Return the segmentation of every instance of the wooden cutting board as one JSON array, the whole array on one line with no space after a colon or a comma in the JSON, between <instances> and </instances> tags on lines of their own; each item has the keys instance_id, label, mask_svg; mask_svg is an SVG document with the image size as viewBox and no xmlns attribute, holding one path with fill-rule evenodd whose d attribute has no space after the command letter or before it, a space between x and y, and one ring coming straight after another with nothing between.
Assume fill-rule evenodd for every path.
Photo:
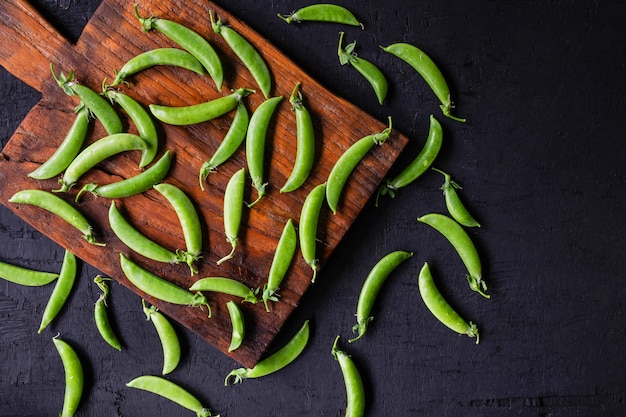
<instances>
[{"instance_id":1,"label":"wooden cutting board","mask_svg":"<svg viewBox=\"0 0 626 417\"><path fill-rule=\"evenodd\" d=\"M0 64L15 76L42 93L42 99L28 114L0 154L0 198L2 203L35 228L82 259L136 293L243 365L252 366L259 360L311 283L311 270L298 251L280 291L280 302L273 304L269 314L262 304L242 304L247 324L247 336L243 346L231 353L227 353L231 330L226 304L229 296L209 294L213 312L212 319L199 309L160 302L141 292L126 279L119 266L119 254L123 253L152 272L186 289L198 278L209 276L225 276L237 279L252 288L262 287L266 280L276 245L285 222L291 217L297 224L303 201L312 188L325 181L336 160L350 145L363 136L382 130L387 126L324 88L247 25L212 3L198 0L143 0L138 4L141 16L154 15L180 22L197 31L213 44L224 64L225 80L221 93L216 90L210 77L175 68L161 67L146 70L130 79L131 84L121 88L142 104L189 105L223 96L240 87L258 88L250 74L218 34L212 32L208 11L213 10L221 19L249 40L267 61L274 81L272 96L285 96L273 120L267 141L266 166L269 191L265 198L250 210L245 210L239 243L234 258L218 266L215 262L230 251L230 245L225 238L222 219L224 190L231 175L246 164L244 147L215 173L210 175L203 192L198 185L198 173L202 163L209 159L224 136L232 120L232 113L210 122L188 127L178 127L158 124L161 143L160 155L168 149L174 152L174 163L166 182L179 186L190 196L200 214L203 229L204 247L198 275L191 277L186 265L163 265L131 252L109 229L107 217L110 200L86 195L76 204L73 197L86 182L108 183L137 174L138 152L129 152L109 159L91 171L70 192L58 194L83 212L94 226L96 236L106 247L93 246L82 239L80 233L62 220L36 207L7 203L16 191L32 188L50 190L58 188L57 178L39 182L26 175L48 158L62 141L74 118L73 109L79 100L63 93L50 74L50 62L58 73L74 71L79 82L99 92L103 79L114 77L114 70L139 53L160 47L177 46L157 32L144 33L133 13L133 2L125 0L104 0L90 20L76 44L70 44L24 0L4 0L0 8L0 37L5 40L0 52ZM326 206L320 218L318 252L321 264L326 261L380 183L408 141L395 130L387 143L372 150L357 168L347 184L338 213L334 216ZM116 202L128 219L149 237L169 248L185 248L180 226L172 207L154 190ZM301 82L305 103L313 117L317 139L316 162L310 177L301 189L291 193L278 193L291 171L296 152L295 119L287 101L296 82ZM106 135L97 121L89 132L88 144ZM245 100L251 112L264 100L260 91ZM133 124L120 112L127 131L134 132ZM248 184L247 201L257 195Z\"/></svg>"}]
</instances>

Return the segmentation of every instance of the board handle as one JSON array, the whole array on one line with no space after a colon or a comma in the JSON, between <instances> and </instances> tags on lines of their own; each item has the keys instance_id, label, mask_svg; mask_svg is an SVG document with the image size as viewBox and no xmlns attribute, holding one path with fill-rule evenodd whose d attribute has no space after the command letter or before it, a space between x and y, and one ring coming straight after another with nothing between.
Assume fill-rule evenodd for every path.
<instances>
[{"instance_id":1,"label":"board handle","mask_svg":"<svg viewBox=\"0 0 626 417\"><path fill-rule=\"evenodd\" d=\"M74 53L72 46L53 26L46 21L36 9L25 0L2 0L0 7L0 38L3 42L0 52L0 65L16 77L41 93L45 83L50 82L50 62L72 63L71 59Z\"/></svg>"}]
</instances>

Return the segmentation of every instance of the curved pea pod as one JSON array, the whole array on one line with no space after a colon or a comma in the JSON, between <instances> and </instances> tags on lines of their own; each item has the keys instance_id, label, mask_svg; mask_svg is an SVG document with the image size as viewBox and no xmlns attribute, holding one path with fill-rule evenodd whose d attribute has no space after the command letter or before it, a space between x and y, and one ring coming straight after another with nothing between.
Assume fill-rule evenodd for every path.
<instances>
[{"instance_id":1,"label":"curved pea pod","mask_svg":"<svg viewBox=\"0 0 626 417\"><path fill-rule=\"evenodd\" d=\"M440 108L445 116L457 121L464 122L467 120L453 116L451 112L454 107L451 98L450 90L446 80L440 70L434 62L425 52L413 45L406 43L396 43L386 47L380 46L383 50L399 58L407 63L424 79L441 103Z\"/></svg>"},{"instance_id":2,"label":"curved pea pod","mask_svg":"<svg viewBox=\"0 0 626 417\"><path fill-rule=\"evenodd\" d=\"M40 333L55 319L65 304L73 288L77 272L77 261L75 255L66 249L64 256L62 266L57 281L42 315L42 317L38 333Z\"/></svg>"},{"instance_id":3,"label":"curved pea pod","mask_svg":"<svg viewBox=\"0 0 626 417\"><path fill-rule=\"evenodd\" d=\"M80 404L84 387L84 374L82 364L80 359L74 348L67 342L55 335L53 342L62 361L65 375L65 389L62 410L59 417L70 417L74 416Z\"/></svg>"},{"instance_id":4,"label":"curved pea pod","mask_svg":"<svg viewBox=\"0 0 626 417\"><path fill-rule=\"evenodd\" d=\"M228 351L231 352L239 348L243 342L245 335L245 322L243 314L241 310L235 302L231 300L226 303L229 314L232 329L231 336L231 341L229 346Z\"/></svg>"},{"instance_id":5,"label":"curved pea pod","mask_svg":"<svg viewBox=\"0 0 626 417\"><path fill-rule=\"evenodd\" d=\"M351 11L341 6L333 4L313 4L301 8L287 15L277 14L280 18L289 24L292 23L298 23L310 21L317 22L335 23L356 26L363 26Z\"/></svg>"},{"instance_id":6,"label":"curved pea pod","mask_svg":"<svg viewBox=\"0 0 626 417\"><path fill-rule=\"evenodd\" d=\"M251 289L244 284L234 279L225 277L205 277L195 282L189 289L190 291L199 292L217 292L242 298L246 302L256 304L258 300L256 295L258 291Z\"/></svg>"},{"instance_id":7,"label":"curved pea pod","mask_svg":"<svg viewBox=\"0 0 626 417\"><path fill-rule=\"evenodd\" d=\"M227 242L231 245L231 251L226 255L216 262L218 265L232 258L237 247L239 238L239 229L240 229L244 203L245 179L246 172L244 168L240 168L230 179L226 187L224 194L224 207L223 212L224 228Z\"/></svg>"},{"instance_id":8,"label":"curved pea pod","mask_svg":"<svg viewBox=\"0 0 626 417\"><path fill-rule=\"evenodd\" d=\"M459 184L452 180L451 175L436 168L431 168L435 171L438 172L444 176L444 182L441 188L444 194L446 206L450 215L460 224L467 227L480 227L480 225L474 218L462 202L456 190L462 188Z\"/></svg>"},{"instance_id":9,"label":"curved pea pod","mask_svg":"<svg viewBox=\"0 0 626 417\"><path fill-rule=\"evenodd\" d=\"M297 245L297 234L291 218L287 220L276 248L268 276L268 281L263 288L262 298L267 312L269 311L268 301L278 301L278 297L276 293L286 274L293 260Z\"/></svg>"},{"instance_id":10,"label":"curved pea pod","mask_svg":"<svg viewBox=\"0 0 626 417\"><path fill-rule=\"evenodd\" d=\"M33 287L46 285L52 282L59 277L59 274L35 270L14 265L3 262L0 262L0 278L12 283L25 286Z\"/></svg>"},{"instance_id":11,"label":"curved pea pod","mask_svg":"<svg viewBox=\"0 0 626 417\"><path fill-rule=\"evenodd\" d=\"M173 326L163 314L154 306L148 307L145 302L145 300L142 300L142 306L147 320L152 322L157 332L161 345L163 353L163 363L162 374L165 375L175 370L179 363L181 358L181 350L179 338Z\"/></svg>"},{"instance_id":12,"label":"curved pea pod","mask_svg":"<svg viewBox=\"0 0 626 417\"><path fill-rule=\"evenodd\" d=\"M441 294L434 282L428 263L425 263L419 274L418 283L420 294L426 306L437 319L448 328L460 334L464 334L470 337L476 337L476 344L479 344L479 332L477 327L474 323L465 321L450 305Z\"/></svg>"},{"instance_id":13,"label":"curved pea pod","mask_svg":"<svg viewBox=\"0 0 626 417\"><path fill-rule=\"evenodd\" d=\"M319 260L316 255L317 249L317 236L319 220L326 192L327 183L322 183L313 188L306 197L301 210L298 233L301 251L303 257L306 263L310 266L313 271L311 282L315 282L319 265Z\"/></svg>"},{"instance_id":14,"label":"curved pea pod","mask_svg":"<svg viewBox=\"0 0 626 417\"><path fill-rule=\"evenodd\" d=\"M346 417L362 417L365 412L365 391L361 375L356 365L349 354L338 348L339 335L337 336L332 347L331 352L332 356L338 361L343 377L346 394Z\"/></svg>"},{"instance_id":15,"label":"curved pea pod","mask_svg":"<svg viewBox=\"0 0 626 417\"><path fill-rule=\"evenodd\" d=\"M94 317L97 329L105 342L116 350L120 351L122 347L121 343L111 324L107 309L107 299L110 291L106 281L111 279L99 275L94 278L94 282L100 289L102 293L97 300L94 307Z\"/></svg>"},{"instance_id":16,"label":"curved pea pod","mask_svg":"<svg viewBox=\"0 0 626 417\"><path fill-rule=\"evenodd\" d=\"M338 205L345 185L348 179L356 167L374 145L382 145L390 136L392 129L392 120L389 116L389 126L381 132L365 136L349 147L340 157L336 162L331 171L328 178L326 190L326 198L329 206L333 213L337 214Z\"/></svg>"},{"instance_id":17,"label":"curved pea pod","mask_svg":"<svg viewBox=\"0 0 626 417\"><path fill-rule=\"evenodd\" d=\"M341 65L345 65L348 64L357 70L368 82L372 87L376 95L378 100L381 105L386 97L388 90L388 83L385 76L380 69L370 62L357 56L354 50L356 46L356 41L348 44L344 49L342 45L344 34L344 32L340 32L340 36L338 48L338 54Z\"/></svg>"}]
</instances>

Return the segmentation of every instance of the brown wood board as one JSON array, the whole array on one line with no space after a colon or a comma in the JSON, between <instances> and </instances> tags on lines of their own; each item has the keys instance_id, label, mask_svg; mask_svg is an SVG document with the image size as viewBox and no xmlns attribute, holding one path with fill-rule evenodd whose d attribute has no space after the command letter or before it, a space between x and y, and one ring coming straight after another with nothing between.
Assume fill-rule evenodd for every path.
<instances>
[{"instance_id":1,"label":"brown wood board","mask_svg":"<svg viewBox=\"0 0 626 417\"><path fill-rule=\"evenodd\" d=\"M199 168L214 152L230 125L234 112L209 122L187 127L158 124L161 142L159 156L168 149L174 152L173 166L165 182L177 185L189 195L199 212L203 231L203 259L197 263L199 274L191 277L186 264L172 265L155 262L132 252L109 229L107 216L111 200L85 195L75 203L76 192L87 182L108 183L138 174L139 152L135 151L112 157L87 173L70 192L58 194L83 212L94 227L98 240L106 243L106 247L94 246L82 239L79 232L57 217L37 207L7 203L16 191L32 188L52 190L60 187L56 179L41 181L26 176L50 156L63 139L74 119L73 110L79 99L65 95L51 76L49 65L53 63L57 73L74 71L79 82L99 92L104 78L113 79L115 70L139 53L160 47L178 47L156 31L144 33L133 12L133 1L105 0L90 19L77 43L71 45L27 3L21 0L9 0L0 5L0 33L6 41L0 52L0 64L17 77L42 93L41 101L29 112L0 155L0 201L45 235L139 295L243 365L252 366L259 360L311 283L311 269L298 253L280 289L280 302L273 303L269 314L261 303L242 305L247 323L246 341L235 352L227 353L231 328L225 303L231 298L218 294L208 294L213 311L212 319L200 309L160 302L137 289L126 279L119 266L119 254L123 253L152 272L186 289L201 276L225 276L234 278L253 288L263 287L284 223L291 217L297 225L302 204L311 189L325 181L336 160L351 145L363 136L384 130L386 125L323 87L252 29L217 6L207 1L148 0L138 3L141 16L155 15L182 23L203 35L216 49L224 66L225 78L222 91L218 93L211 78L178 68L164 67L150 68L129 79L130 84L119 88L142 104L189 105L227 95L233 89L244 87L256 89L256 93L245 99L251 113L264 99L251 75L220 36L211 30L208 11L213 10L222 20L249 40L267 61L273 78L272 96L284 96L272 121L266 144L266 178L269 183L267 195L253 208L245 210L238 246L234 258L218 266L215 262L230 251L230 245L225 238L222 216L224 190L231 175L247 163L243 146L233 158L209 176L203 192L198 183ZM347 184L337 214L333 215L326 206L322 210L318 233L318 252L321 264L326 261L372 195L406 144L408 139L395 130L383 146L374 148L357 167ZM167 247L185 249L179 221L172 208L157 191L150 191L118 201L118 205L127 218L144 234ZM295 121L288 99L297 81L301 83L306 105L313 117L316 136L315 166L308 180L299 190L289 193L278 192L290 174L296 154ZM88 144L106 135L101 125L94 121L88 136ZM120 112L126 131L135 132L135 126ZM249 202L257 194L248 183L246 197Z\"/></svg>"}]
</instances>

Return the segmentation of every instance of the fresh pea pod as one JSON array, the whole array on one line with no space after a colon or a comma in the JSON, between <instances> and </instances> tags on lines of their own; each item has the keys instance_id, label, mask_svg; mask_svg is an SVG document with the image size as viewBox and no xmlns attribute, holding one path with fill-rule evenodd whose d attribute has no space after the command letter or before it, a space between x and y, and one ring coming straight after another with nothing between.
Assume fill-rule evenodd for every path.
<instances>
[{"instance_id":1,"label":"fresh pea pod","mask_svg":"<svg viewBox=\"0 0 626 417\"><path fill-rule=\"evenodd\" d=\"M59 181L61 188L54 191L63 192L68 191L86 173L104 160L120 153L138 150L144 153L149 149L148 143L138 135L127 133L117 133L119 134L109 135L94 142L81 151L68 167L63 176Z\"/></svg>"},{"instance_id":2,"label":"fresh pea pod","mask_svg":"<svg viewBox=\"0 0 626 417\"><path fill-rule=\"evenodd\" d=\"M268 301L278 301L278 297L276 293L286 274L293 260L297 245L297 234L292 219L288 219L284 227L276 249L274 255L268 276L268 281L263 288L262 298L267 312L269 311Z\"/></svg>"},{"instance_id":3,"label":"fresh pea pod","mask_svg":"<svg viewBox=\"0 0 626 417\"><path fill-rule=\"evenodd\" d=\"M313 4L301 8L287 15L278 14L278 17L288 23L299 23L307 21L335 23L356 26L363 26L354 15L353 13L344 7L333 4Z\"/></svg>"},{"instance_id":4,"label":"fresh pea pod","mask_svg":"<svg viewBox=\"0 0 626 417\"><path fill-rule=\"evenodd\" d=\"M216 262L219 265L225 261L231 259L238 244L238 236L243 212L246 168L241 168L232 176L227 185L224 193L223 218L225 233L227 242L231 245L231 252Z\"/></svg>"},{"instance_id":5,"label":"fresh pea pod","mask_svg":"<svg viewBox=\"0 0 626 417\"><path fill-rule=\"evenodd\" d=\"M124 254L120 254L120 265L127 279L140 290L149 295L157 299L174 304L191 306L192 307L201 307L206 306L208 310L208 316L211 317L211 309L208 301L205 296L200 293L193 293L182 288L148 271L129 259Z\"/></svg>"},{"instance_id":6,"label":"fresh pea pod","mask_svg":"<svg viewBox=\"0 0 626 417\"><path fill-rule=\"evenodd\" d=\"M42 317L38 333L42 332L56 317L65 304L69 296L74 285L77 271L77 263L75 255L66 249L64 256L62 266L57 281L42 315Z\"/></svg>"},{"instance_id":7,"label":"fresh pea pod","mask_svg":"<svg viewBox=\"0 0 626 417\"><path fill-rule=\"evenodd\" d=\"M159 120L165 123L173 125L190 125L205 122L220 117L236 108L241 99L255 91L245 88L240 88L229 95L198 104L187 106L177 107L173 107L154 104L150 104L149 108L152 114Z\"/></svg>"},{"instance_id":8,"label":"fresh pea pod","mask_svg":"<svg viewBox=\"0 0 626 417\"><path fill-rule=\"evenodd\" d=\"M346 398L347 402L345 416L348 417L362 417L365 412L365 393L362 378L356 365L350 356L344 351L337 347L339 336L337 336L330 352L338 362L343 376L346 393Z\"/></svg>"},{"instance_id":9,"label":"fresh pea pod","mask_svg":"<svg viewBox=\"0 0 626 417\"><path fill-rule=\"evenodd\" d=\"M79 153L84 143L89 125L90 117L90 113L87 107L82 104L75 109L76 116L73 123L62 142L52 155L45 162L32 172L28 174L29 177L41 180L53 178L65 170Z\"/></svg>"},{"instance_id":10,"label":"fresh pea pod","mask_svg":"<svg viewBox=\"0 0 626 417\"><path fill-rule=\"evenodd\" d=\"M293 169L289 177L286 182L280 190L280 192L290 192L296 190L305 182L308 177L313 165L315 153L315 137L313 125L310 114L307 109L303 104L302 95L299 89L301 84L299 81L295 87L291 95L290 100L291 105L296 118L296 125L297 147L296 157Z\"/></svg>"},{"instance_id":11,"label":"fresh pea pod","mask_svg":"<svg viewBox=\"0 0 626 417\"><path fill-rule=\"evenodd\" d=\"M444 298L439 291L434 282L428 263L425 263L419 274L418 283L420 294L426 306L437 319L443 324L452 330L460 334L465 334L470 337L476 337L476 344L479 344L479 332L476 325L471 322L466 322L450 305Z\"/></svg>"},{"instance_id":12,"label":"fresh pea pod","mask_svg":"<svg viewBox=\"0 0 626 417\"><path fill-rule=\"evenodd\" d=\"M30 189L32 190L23 190L14 194L8 201L12 203L32 205L43 209L61 218L67 222L82 233L84 238L90 243L101 246L106 244L97 242L93 234L93 228L81 212L66 201L54 194L50 192L42 190Z\"/></svg>"},{"instance_id":13,"label":"fresh pea pod","mask_svg":"<svg viewBox=\"0 0 626 417\"><path fill-rule=\"evenodd\" d=\"M249 121L249 116L248 111L243 101L240 101L237 106L236 112L230 127L224 138L211 158L202 165L199 175L200 188L204 190L203 180L205 180L212 171L225 162L237 151L245 139Z\"/></svg>"},{"instance_id":14,"label":"fresh pea pod","mask_svg":"<svg viewBox=\"0 0 626 417\"><path fill-rule=\"evenodd\" d=\"M390 136L392 129L392 120L390 115L389 120L389 126L381 132L365 136L349 147L340 157L336 162L331 171L328 178L326 190L326 196L328 204L334 214L336 214L340 198L346 183L348 179L356 167L374 145L382 145Z\"/></svg>"},{"instance_id":15,"label":"fresh pea pod","mask_svg":"<svg viewBox=\"0 0 626 417\"><path fill-rule=\"evenodd\" d=\"M228 385L230 377L233 377L235 384L243 381L243 379L258 378L274 373L285 367L297 359L304 350L309 340L309 322L307 319L303 325L293 337L282 347L274 353L256 364L253 368L241 368L235 369L228 374L225 379L225 385Z\"/></svg>"},{"instance_id":16,"label":"fresh pea pod","mask_svg":"<svg viewBox=\"0 0 626 417\"><path fill-rule=\"evenodd\" d=\"M102 293L97 300L94 307L94 317L97 330L105 342L112 347L119 351L122 349L121 343L111 324L107 310L107 299L110 291L106 281L111 280L110 278L106 278L99 275L94 278L94 283L98 286Z\"/></svg>"},{"instance_id":17,"label":"fresh pea pod","mask_svg":"<svg viewBox=\"0 0 626 417\"><path fill-rule=\"evenodd\" d=\"M431 168L435 171L441 173L444 177L444 182L441 188L444 194L446 206L450 215L460 224L467 227L480 227L480 225L474 218L462 202L456 190L462 188L459 184L452 180L451 176L447 173L435 168Z\"/></svg>"},{"instance_id":18,"label":"fresh pea pod","mask_svg":"<svg viewBox=\"0 0 626 417\"><path fill-rule=\"evenodd\" d=\"M163 180L169 171L171 164L171 151L168 150L154 165L139 174L126 179L99 186L96 182L87 184L76 194L76 201L78 201L83 192L89 192L98 197L110 198L110 199L127 197L145 192Z\"/></svg>"},{"instance_id":19,"label":"fresh pea pod","mask_svg":"<svg viewBox=\"0 0 626 417\"><path fill-rule=\"evenodd\" d=\"M245 322L242 311L235 302L231 300L226 303L229 314L230 319L232 328L231 341L227 352L232 352L240 347L245 337Z\"/></svg>"},{"instance_id":20,"label":"fresh pea pod","mask_svg":"<svg viewBox=\"0 0 626 417\"><path fill-rule=\"evenodd\" d=\"M93 90L74 81L74 74L72 70L67 76L62 73L58 76L54 73L53 64L50 65L53 77L66 94L71 96L76 95L89 110L101 123L109 135L123 132L123 126L121 120L115 110L107 100Z\"/></svg>"},{"instance_id":21,"label":"fresh pea pod","mask_svg":"<svg viewBox=\"0 0 626 417\"><path fill-rule=\"evenodd\" d=\"M173 21L153 16L146 18L141 17L138 12L138 8L135 4L135 15L141 24L144 32L154 29L160 32L190 53L203 65L215 83L218 91L221 91L223 80L223 70L221 61L215 50L208 41L195 31L183 25Z\"/></svg>"},{"instance_id":22,"label":"fresh pea pod","mask_svg":"<svg viewBox=\"0 0 626 417\"><path fill-rule=\"evenodd\" d=\"M63 363L65 378L65 390L62 410L59 417L71 417L75 415L81 400L84 386L84 377L83 368L79 357L74 349L70 344L56 336L53 338L53 342Z\"/></svg>"},{"instance_id":23,"label":"fresh pea pod","mask_svg":"<svg viewBox=\"0 0 626 417\"><path fill-rule=\"evenodd\" d=\"M267 99L259 105L252 115L250 120L246 138L246 155L248 168L252 181L252 185L257 191L257 200L247 205L250 207L254 206L266 193L267 182L264 182L264 173L266 138L271 119L283 97L278 96Z\"/></svg>"},{"instance_id":24,"label":"fresh pea pod","mask_svg":"<svg viewBox=\"0 0 626 417\"><path fill-rule=\"evenodd\" d=\"M390 274L403 262L413 256L413 252L399 251L394 251L383 257L371 270L367 276L361 290L358 300L356 312L357 323L353 328L353 332L358 332L358 336L348 341L351 343L359 339L366 333L369 323L373 318L371 311L378 295L384 283Z\"/></svg>"},{"instance_id":25,"label":"fresh pea pod","mask_svg":"<svg viewBox=\"0 0 626 417\"><path fill-rule=\"evenodd\" d=\"M59 277L59 274L35 270L14 265L3 262L0 262L0 278L18 285L33 287L47 285Z\"/></svg>"},{"instance_id":26,"label":"fresh pea pod","mask_svg":"<svg viewBox=\"0 0 626 417\"><path fill-rule=\"evenodd\" d=\"M195 282L189 289L189 291L200 292L217 292L242 298L246 302L256 304L258 301L256 294L258 290L253 290L242 283L234 279L225 277L205 277Z\"/></svg>"},{"instance_id":27,"label":"fresh pea pod","mask_svg":"<svg viewBox=\"0 0 626 417\"><path fill-rule=\"evenodd\" d=\"M368 82L372 87L378 99L380 105L382 105L388 91L388 83L386 78L379 68L370 62L357 56L354 50L356 46L356 41L349 44L344 48L342 47L344 32L340 32L340 35L338 49L338 54L341 66L348 64L357 70Z\"/></svg>"},{"instance_id":28,"label":"fresh pea pod","mask_svg":"<svg viewBox=\"0 0 626 417\"><path fill-rule=\"evenodd\" d=\"M212 415L209 409L204 407L198 399L188 391L172 381L157 376L145 375L135 378L126 384L127 387L143 390L158 395L175 403L191 411L195 412L198 417L211 417Z\"/></svg>"},{"instance_id":29,"label":"fresh pea pod","mask_svg":"<svg viewBox=\"0 0 626 417\"><path fill-rule=\"evenodd\" d=\"M139 54L127 61L116 73L115 79L110 86L115 86L126 80L128 77L155 66L175 66L189 70L201 75L205 75L205 70L201 63L191 54L187 51L176 48L157 48Z\"/></svg>"},{"instance_id":30,"label":"fresh pea pod","mask_svg":"<svg viewBox=\"0 0 626 417\"><path fill-rule=\"evenodd\" d=\"M467 280L469 285L472 290L477 292L487 299L491 297L483 291L487 291L487 286L482 277L482 267L479 255L475 245L463 227L453 219L447 216L436 213L431 213L420 217L418 221L426 224L432 227L444 236L450 243L457 252L468 271Z\"/></svg>"},{"instance_id":31,"label":"fresh pea pod","mask_svg":"<svg viewBox=\"0 0 626 417\"><path fill-rule=\"evenodd\" d=\"M214 32L222 36L225 41L242 62L254 78L266 99L270 97L272 82L271 74L265 61L256 49L251 45L249 41L236 31L230 27L222 23L221 19L215 20L214 12L209 9L209 15Z\"/></svg>"},{"instance_id":32,"label":"fresh pea pod","mask_svg":"<svg viewBox=\"0 0 626 417\"><path fill-rule=\"evenodd\" d=\"M440 70L430 57L420 49L413 45L406 43L396 43L386 47L380 46L383 50L399 58L409 64L426 82L440 101L443 114L447 117L460 122L465 122L466 119L455 117L450 113L454 107L451 98L450 90L444 76Z\"/></svg>"},{"instance_id":33,"label":"fresh pea pod","mask_svg":"<svg viewBox=\"0 0 626 417\"><path fill-rule=\"evenodd\" d=\"M180 361L181 355L181 350L179 338L173 326L161 312L154 306L148 307L145 302L145 300L142 300L143 311L145 314L147 320L152 322L157 332L161 345L163 353L163 363L162 374L165 375L176 369Z\"/></svg>"},{"instance_id":34,"label":"fresh pea pod","mask_svg":"<svg viewBox=\"0 0 626 417\"><path fill-rule=\"evenodd\" d=\"M301 211L299 225L299 239L301 252L305 261L313 270L313 275L311 281L315 282L319 265L319 261L316 254L317 248L317 238L318 226L321 210L324 200L327 184L323 182L311 190L305 199Z\"/></svg>"}]
</instances>

